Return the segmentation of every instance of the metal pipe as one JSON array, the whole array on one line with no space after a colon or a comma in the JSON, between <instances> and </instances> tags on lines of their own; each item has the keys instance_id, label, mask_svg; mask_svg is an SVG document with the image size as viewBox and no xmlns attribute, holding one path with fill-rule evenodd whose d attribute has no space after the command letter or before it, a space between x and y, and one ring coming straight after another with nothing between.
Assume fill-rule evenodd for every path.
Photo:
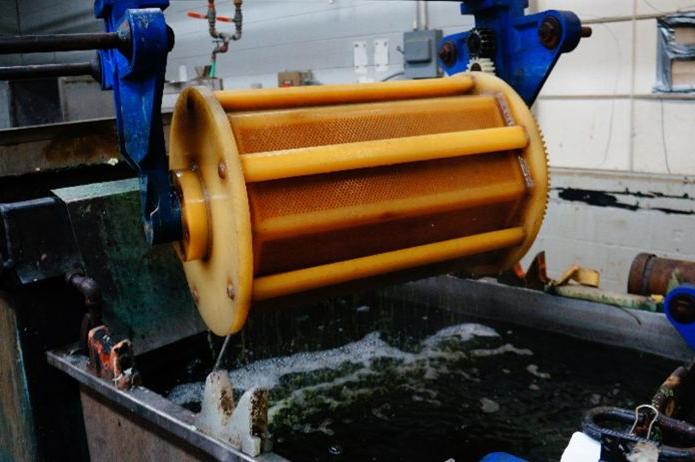
<instances>
[{"instance_id":1,"label":"metal pipe","mask_svg":"<svg viewBox=\"0 0 695 462\"><path fill-rule=\"evenodd\" d=\"M100 286L95 280L78 271L69 273L65 277L66 284L81 294L83 298L85 307L87 311L84 316L81 324L80 341L82 350L88 351L88 334L93 328L102 324L102 299Z\"/></svg>"},{"instance_id":2,"label":"metal pipe","mask_svg":"<svg viewBox=\"0 0 695 462\"><path fill-rule=\"evenodd\" d=\"M628 281L628 292L633 294L646 295L664 295L668 292L671 282L674 277L681 283L695 283L695 262L662 258L657 257L656 255L645 253L641 253L635 257L631 266Z\"/></svg>"},{"instance_id":3,"label":"metal pipe","mask_svg":"<svg viewBox=\"0 0 695 462\"><path fill-rule=\"evenodd\" d=\"M230 34L217 31L216 26L217 17L215 4L215 0L208 0L208 8L207 17L209 25L209 35L218 41L211 55L211 64L210 77L214 77L216 72L216 64L217 54L228 52L228 45L230 40L238 41L242 35L242 23L243 19L242 12L242 0L234 0L235 10L235 14L232 21L235 25L235 34Z\"/></svg>"},{"instance_id":4,"label":"metal pipe","mask_svg":"<svg viewBox=\"0 0 695 462\"><path fill-rule=\"evenodd\" d=\"M419 31L428 30L428 7L427 2L422 0L418 0L416 6L416 15L415 30Z\"/></svg>"},{"instance_id":5,"label":"metal pipe","mask_svg":"<svg viewBox=\"0 0 695 462\"><path fill-rule=\"evenodd\" d=\"M101 291L97 281L78 272L69 274L66 278L68 285L76 289L84 298L85 307L93 308L98 308L101 303Z\"/></svg>"},{"instance_id":6,"label":"metal pipe","mask_svg":"<svg viewBox=\"0 0 695 462\"><path fill-rule=\"evenodd\" d=\"M0 67L0 81L5 80L30 79L69 76L90 75L99 81L100 68L96 60L91 62L60 64L50 64L34 65L14 66Z\"/></svg>"},{"instance_id":7,"label":"metal pipe","mask_svg":"<svg viewBox=\"0 0 695 462\"><path fill-rule=\"evenodd\" d=\"M87 33L67 34L36 35L16 36L4 36L0 37L0 54L51 52L119 48L128 47L130 39L126 30L122 32Z\"/></svg>"}]
</instances>

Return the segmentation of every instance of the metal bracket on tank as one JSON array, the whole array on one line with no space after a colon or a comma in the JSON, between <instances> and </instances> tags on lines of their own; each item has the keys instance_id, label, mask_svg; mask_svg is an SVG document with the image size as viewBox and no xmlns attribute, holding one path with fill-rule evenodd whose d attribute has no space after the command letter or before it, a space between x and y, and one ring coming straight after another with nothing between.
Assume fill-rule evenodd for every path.
<instances>
[{"instance_id":1,"label":"metal bracket on tank","mask_svg":"<svg viewBox=\"0 0 695 462\"><path fill-rule=\"evenodd\" d=\"M99 50L99 61L101 69L101 85L104 90L113 89L118 132L121 152L131 167L135 169L140 179L141 198L147 238L151 244L175 241L181 238L180 205L173 188L168 168L161 117L161 106L167 55L174 45L174 33L166 23L163 12L169 5L169 0L95 0L95 16L104 20L107 32L117 32L130 36L129 46L125 51L112 48Z\"/></svg>"},{"instance_id":2,"label":"metal bracket on tank","mask_svg":"<svg viewBox=\"0 0 695 462\"><path fill-rule=\"evenodd\" d=\"M475 28L468 31L447 36L441 40L439 48L439 59L446 73L450 75L471 70L493 72L513 87L530 107L533 103L561 54L574 50L582 37L590 37L592 30L588 27L582 27L580 20L573 12L550 10L526 16L523 11L528 7L528 0L467 0L461 3L461 15L475 15Z\"/></svg>"},{"instance_id":3,"label":"metal bracket on tank","mask_svg":"<svg viewBox=\"0 0 695 462\"><path fill-rule=\"evenodd\" d=\"M254 457L270 451L272 447L272 443L268 429L268 391L261 388L252 388L244 392L235 405L233 390L228 371L219 369L210 373L206 379L201 405L201 411L196 417L196 426L202 431L229 444L245 453Z\"/></svg>"}]
</instances>

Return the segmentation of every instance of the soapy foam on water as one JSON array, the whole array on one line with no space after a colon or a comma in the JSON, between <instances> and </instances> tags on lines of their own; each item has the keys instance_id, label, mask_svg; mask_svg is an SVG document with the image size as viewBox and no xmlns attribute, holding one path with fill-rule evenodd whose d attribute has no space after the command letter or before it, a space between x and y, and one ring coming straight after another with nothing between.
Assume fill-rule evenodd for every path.
<instances>
[{"instance_id":1,"label":"soapy foam on water","mask_svg":"<svg viewBox=\"0 0 695 462\"><path fill-rule=\"evenodd\" d=\"M426 347L433 347L438 345L444 340L454 337L459 337L459 341L467 341L475 337L498 337L499 335L494 329L480 324L472 323L465 323L447 327L440 330L422 341L421 344Z\"/></svg>"},{"instance_id":2,"label":"soapy foam on water","mask_svg":"<svg viewBox=\"0 0 695 462\"><path fill-rule=\"evenodd\" d=\"M497 355L507 353L513 353L519 355L525 356L529 356L534 355L532 351L528 349L522 349L518 348L511 344L508 343L493 349L476 349L471 351L470 354L474 357L485 357Z\"/></svg>"},{"instance_id":3,"label":"soapy foam on water","mask_svg":"<svg viewBox=\"0 0 695 462\"><path fill-rule=\"evenodd\" d=\"M463 343L475 337L498 337L497 331L481 324L465 323L444 328L420 342L422 349L419 353L406 352L390 345L380 338L380 332L371 332L361 339L333 349L314 352L303 352L287 356L260 360L230 372L231 383L235 389L246 390L255 387L262 387L270 390L279 384L282 377L289 374L308 373L323 369L335 369L346 363L361 364L363 367L348 376L331 381L294 391L291 398L299 399L301 394L309 389L329 388L341 384L358 380L366 374L370 374L369 365L376 359L394 359L407 366L423 359L442 358L449 358L451 354L438 351L438 347L443 341L455 338ZM168 394L168 399L179 405L200 401L203 393L203 382L178 385ZM436 372L430 371L430 377L435 378Z\"/></svg>"}]
</instances>

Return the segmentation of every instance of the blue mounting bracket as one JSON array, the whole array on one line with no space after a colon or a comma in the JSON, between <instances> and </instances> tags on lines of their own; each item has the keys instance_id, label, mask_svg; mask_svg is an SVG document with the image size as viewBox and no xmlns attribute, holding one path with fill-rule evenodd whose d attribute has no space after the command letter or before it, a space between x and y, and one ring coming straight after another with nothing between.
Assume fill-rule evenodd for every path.
<instances>
[{"instance_id":1,"label":"blue mounting bracket","mask_svg":"<svg viewBox=\"0 0 695 462\"><path fill-rule=\"evenodd\" d=\"M104 20L107 32L116 32L129 37L129 45L125 50L113 49L99 50L102 90L113 90L118 132L121 152L130 166L136 170L140 180L141 199L147 238L151 244L175 241L181 238L180 204L172 186L165 147L161 113L161 105L167 56L174 43L173 31L167 26L163 12L169 5L169 0L96 0L94 11L96 17Z\"/></svg>"},{"instance_id":2,"label":"blue mounting bracket","mask_svg":"<svg viewBox=\"0 0 695 462\"><path fill-rule=\"evenodd\" d=\"M664 311L667 318L675 328L691 349L695 349L695 285L689 284L681 284L668 292L664 301Z\"/></svg>"},{"instance_id":3,"label":"blue mounting bracket","mask_svg":"<svg viewBox=\"0 0 695 462\"><path fill-rule=\"evenodd\" d=\"M523 11L528 7L528 0L466 0L461 5L461 14L475 16L475 28L469 31L446 36L440 42L440 61L446 73L450 75L466 71L473 64L482 59L493 63L496 75L509 83L530 107L533 103L561 54L574 50L582 37L590 37L591 29L582 26L578 17L573 12L550 10L526 16Z\"/></svg>"}]
</instances>

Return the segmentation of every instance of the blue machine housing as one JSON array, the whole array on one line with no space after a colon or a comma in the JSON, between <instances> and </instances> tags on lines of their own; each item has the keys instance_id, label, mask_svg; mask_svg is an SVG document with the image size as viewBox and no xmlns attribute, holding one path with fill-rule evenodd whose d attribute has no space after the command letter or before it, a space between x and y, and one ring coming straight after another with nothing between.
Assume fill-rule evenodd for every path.
<instances>
[{"instance_id":1,"label":"blue machine housing","mask_svg":"<svg viewBox=\"0 0 695 462\"><path fill-rule=\"evenodd\" d=\"M664 300L664 311L667 318L685 341L691 349L695 349L695 285L689 284L682 284L669 291ZM682 306L676 308L677 304ZM675 312L677 309L680 313Z\"/></svg>"},{"instance_id":2,"label":"blue machine housing","mask_svg":"<svg viewBox=\"0 0 695 462\"><path fill-rule=\"evenodd\" d=\"M440 43L440 50L447 42L456 49L454 61L448 63L440 60L445 72L450 75L466 71L472 55L467 44L469 35L477 30L492 31L494 38L494 57L489 58L494 62L496 75L511 85L530 107L533 103L561 54L574 50L579 43L582 33L581 21L573 12L550 10L531 15L525 15L524 11L528 6L528 0L466 0L461 5L461 15L475 15L475 30L451 35L444 37ZM553 40L544 42L541 38L542 25L546 28L543 32L552 35Z\"/></svg>"},{"instance_id":3,"label":"blue machine housing","mask_svg":"<svg viewBox=\"0 0 695 462\"><path fill-rule=\"evenodd\" d=\"M517 457L507 453L499 452L494 452L496 453L491 453L485 456L480 462L526 462L526 460Z\"/></svg>"},{"instance_id":4,"label":"blue machine housing","mask_svg":"<svg viewBox=\"0 0 695 462\"><path fill-rule=\"evenodd\" d=\"M121 151L127 161L136 171L140 179L141 198L147 238L151 244L175 241L181 237L180 206L170 178L161 117L161 106L167 55L173 46L174 35L166 23L163 12L169 5L169 0L95 0L95 16L105 21L106 31L130 35L130 47L128 56L118 49L99 50L102 90L113 90L118 133Z\"/></svg>"}]
</instances>

